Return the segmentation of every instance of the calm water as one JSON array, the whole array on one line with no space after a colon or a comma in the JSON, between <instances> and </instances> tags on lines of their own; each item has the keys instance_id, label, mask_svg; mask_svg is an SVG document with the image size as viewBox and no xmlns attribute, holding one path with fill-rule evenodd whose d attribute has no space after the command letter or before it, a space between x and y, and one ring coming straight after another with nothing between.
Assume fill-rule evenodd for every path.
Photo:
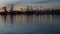
<instances>
[{"instance_id":1,"label":"calm water","mask_svg":"<svg viewBox=\"0 0 60 34\"><path fill-rule=\"evenodd\" d=\"M35 16L37 15L32 15L26 16L28 15L16 15L14 16L10 15L4 16L0 15L0 34L60 34L60 15L41 15Z\"/></svg>"}]
</instances>

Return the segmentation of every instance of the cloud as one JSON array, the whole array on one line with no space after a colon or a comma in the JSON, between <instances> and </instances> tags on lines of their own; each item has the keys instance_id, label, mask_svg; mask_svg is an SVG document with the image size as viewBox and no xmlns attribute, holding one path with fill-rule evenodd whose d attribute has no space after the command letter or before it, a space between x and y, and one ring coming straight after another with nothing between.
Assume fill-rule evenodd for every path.
<instances>
[{"instance_id":1,"label":"cloud","mask_svg":"<svg viewBox=\"0 0 60 34\"><path fill-rule=\"evenodd\" d=\"M1 0L0 3L1 4L7 4L5 5L10 6L12 3L13 5L20 4L38 4L42 3L40 4L45 3L51 3L60 1L60 0Z\"/></svg>"},{"instance_id":2,"label":"cloud","mask_svg":"<svg viewBox=\"0 0 60 34\"><path fill-rule=\"evenodd\" d=\"M1 0L0 3L1 4L23 4L34 3L48 3L56 1L60 1L60 0Z\"/></svg>"},{"instance_id":3,"label":"cloud","mask_svg":"<svg viewBox=\"0 0 60 34\"><path fill-rule=\"evenodd\" d=\"M60 0L48 0L44 1L41 1L35 2L36 4L39 3L48 3L60 1Z\"/></svg>"}]
</instances>

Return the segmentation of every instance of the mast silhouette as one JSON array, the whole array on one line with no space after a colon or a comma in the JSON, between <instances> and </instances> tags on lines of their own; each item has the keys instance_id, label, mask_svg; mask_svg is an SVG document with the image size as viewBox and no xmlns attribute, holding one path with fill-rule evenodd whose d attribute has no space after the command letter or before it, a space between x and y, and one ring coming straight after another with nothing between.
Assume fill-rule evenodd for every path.
<instances>
[{"instance_id":1,"label":"mast silhouette","mask_svg":"<svg viewBox=\"0 0 60 34\"><path fill-rule=\"evenodd\" d=\"M6 6L2 7L3 10L4 8L4 12L7 12Z\"/></svg>"},{"instance_id":2,"label":"mast silhouette","mask_svg":"<svg viewBox=\"0 0 60 34\"><path fill-rule=\"evenodd\" d=\"M11 7L10 12L14 11L13 10L13 4L11 4Z\"/></svg>"}]
</instances>

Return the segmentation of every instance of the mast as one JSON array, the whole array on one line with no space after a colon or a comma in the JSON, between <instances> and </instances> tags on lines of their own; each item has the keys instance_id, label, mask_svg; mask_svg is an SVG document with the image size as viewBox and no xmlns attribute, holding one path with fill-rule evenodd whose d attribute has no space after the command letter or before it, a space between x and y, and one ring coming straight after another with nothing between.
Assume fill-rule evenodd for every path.
<instances>
[{"instance_id":1,"label":"mast","mask_svg":"<svg viewBox=\"0 0 60 34\"><path fill-rule=\"evenodd\" d=\"M11 8L10 10L12 13L13 9L13 4L11 4Z\"/></svg>"},{"instance_id":2,"label":"mast","mask_svg":"<svg viewBox=\"0 0 60 34\"><path fill-rule=\"evenodd\" d=\"M27 4L27 10L25 11L29 11L29 6Z\"/></svg>"},{"instance_id":3,"label":"mast","mask_svg":"<svg viewBox=\"0 0 60 34\"><path fill-rule=\"evenodd\" d=\"M6 13L7 11L6 6L2 7L2 10L3 8Z\"/></svg>"}]
</instances>

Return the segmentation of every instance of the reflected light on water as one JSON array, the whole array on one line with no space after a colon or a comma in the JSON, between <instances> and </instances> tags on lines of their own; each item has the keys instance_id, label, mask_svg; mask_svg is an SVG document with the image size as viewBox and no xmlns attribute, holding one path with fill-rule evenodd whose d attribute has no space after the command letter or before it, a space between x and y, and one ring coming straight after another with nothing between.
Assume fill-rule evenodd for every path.
<instances>
[{"instance_id":1,"label":"reflected light on water","mask_svg":"<svg viewBox=\"0 0 60 34\"><path fill-rule=\"evenodd\" d=\"M33 15L6 15L4 16L0 15L0 34L59 34L60 30L60 23L59 19L60 21L60 16L58 15L37 15L39 16Z\"/></svg>"}]
</instances>

